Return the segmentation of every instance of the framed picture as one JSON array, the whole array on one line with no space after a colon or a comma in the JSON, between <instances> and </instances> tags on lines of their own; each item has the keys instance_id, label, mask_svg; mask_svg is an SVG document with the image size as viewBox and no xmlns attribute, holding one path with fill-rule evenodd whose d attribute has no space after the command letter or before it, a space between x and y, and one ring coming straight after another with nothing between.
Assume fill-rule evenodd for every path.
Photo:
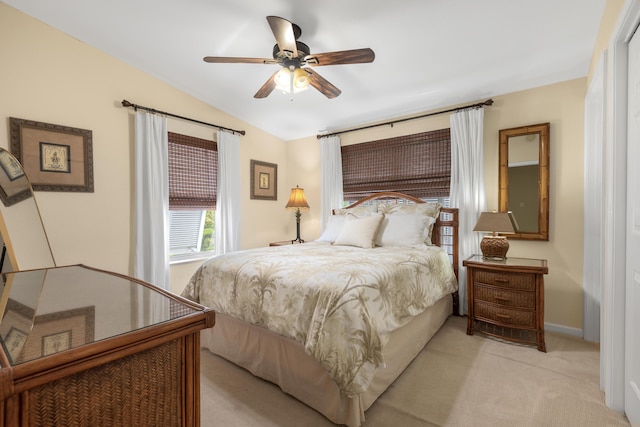
<instances>
[{"instance_id":1,"label":"framed picture","mask_svg":"<svg viewBox=\"0 0 640 427\"><path fill-rule=\"evenodd\" d=\"M16 118L10 118L10 139L11 151L22 166L31 183L34 190L39 191L94 192L92 144L92 131L64 126Z\"/></svg>"},{"instance_id":2,"label":"framed picture","mask_svg":"<svg viewBox=\"0 0 640 427\"><path fill-rule=\"evenodd\" d=\"M14 156L4 149L0 149L0 201L6 206L10 206L18 202L31 197L31 187L19 163Z\"/></svg>"},{"instance_id":3,"label":"framed picture","mask_svg":"<svg viewBox=\"0 0 640 427\"><path fill-rule=\"evenodd\" d=\"M24 347L28 338L28 333L31 329L33 321L33 317L35 313L33 309L13 299L9 298L6 304L0 325L0 337L6 354L9 358L11 363L15 363L21 360Z\"/></svg>"},{"instance_id":4,"label":"framed picture","mask_svg":"<svg viewBox=\"0 0 640 427\"><path fill-rule=\"evenodd\" d=\"M93 342L95 333L95 306L87 306L39 315L35 315L34 309L9 298L0 328L0 337L6 352L11 359L12 363L20 363L33 360Z\"/></svg>"},{"instance_id":5,"label":"framed picture","mask_svg":"<svg viewBox=\"0 0 640 427\"><path fill-rule=\"evenodd\" d=\"M0 153L0 166L6 175L9 181L14 181L19 178L24 176L24 172L14 156L6 151L2 150Z\"/></svg>"},{"instance_id":6,"label":"framed picture","mask_svg":"<svg viewBox=\"0 0 640 427\"><path fill-rule=\"evenodd\" d=\"M23 331L14 327L11 327L7 335L3 340L3 344L5 348L7 354L12 362L18 360L23 347L28 335Z\"/></svg>"},{"instance_id":7,"label":"framed picture","mask_svg":"<svg viewBox=\"0 0 640 427\"><path fill-rule=\"evenodd\" d=\"M26 345L24 351L25 356L31 359L56 353L85 344L93 342L94 338L95 318L95 306L83 307L46 314L36 316L29 340Z\"/></svg>"},{"instance_id":8,"label":"framed picture","mask_svg":"<svg viewBox=\"0 0 640 427\"><path fill-rule=\"evenodd\" d=\"M277 164L269 163L255 160L251 160L250 169L251 173L250 182L250 199L267 200L277 200Z\"/></svg>"},{"instance_id":9,"label":"framed picture","mask_svg":"<svg viewBox=\"0 0 640 427\"><path fill-rule=\"evenodd\" d=\"M51 334L42 336L42 341L41 345L42 351L42 356L53 354L69 349L72 345L72 330L67 330L62 332L58 332Z\"/></svg>"}]
</instances>

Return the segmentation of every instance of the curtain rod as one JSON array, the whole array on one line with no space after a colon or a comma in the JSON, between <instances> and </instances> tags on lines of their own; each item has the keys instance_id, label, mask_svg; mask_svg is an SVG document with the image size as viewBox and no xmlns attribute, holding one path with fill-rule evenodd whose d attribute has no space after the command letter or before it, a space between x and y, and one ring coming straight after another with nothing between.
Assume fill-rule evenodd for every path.
<instances>
[{"instance_id":1,"label":"curtain rod","mask_svg":"<svg viewBox=\"0 0 640 427\"><path fill-rule=\"evenodd\" d=\"M158 110L151 108L138 105L132 103L124 99L121 104L125 107L131 107L135 109L140 109L148 111L152 113L156 113L165 115L189 121L201 124L228 131L242 135L246 135L244 130L236 130L213 124L189 118Z\"/></svg>"},{"instance_id":2,"label":"curtain rod","mask_svg":"<svg viewBox=\"0 0 640 427\"><path fill-rule=\"evenodd\" d=\"M454 108L442 111L429 113L418 116L410 117L382 123L365 126L357 128L340 131L321 135L319 133L317 136L318 139L325 137L333 136L345 133L367 129L376 127L390 125L392 128L395 123L399 123L403 122L427 117L437 115L473 108L481 108L485 106L489 106L493 104L493 100L490 99L483 102L465 106L461 107Z\"/></svg>"}]
</instances>

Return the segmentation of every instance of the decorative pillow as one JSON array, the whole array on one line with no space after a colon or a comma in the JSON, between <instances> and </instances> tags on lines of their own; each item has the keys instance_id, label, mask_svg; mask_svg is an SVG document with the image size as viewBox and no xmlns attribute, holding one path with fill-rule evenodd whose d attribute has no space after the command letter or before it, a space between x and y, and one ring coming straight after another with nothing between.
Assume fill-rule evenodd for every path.
<instances>
[{"instance_id":1,"label":"decorative pillow","mask_svg":"<svg viewBox=\"0 0 640 427\"><path fill-rule=\"evenodd\" d=\"M422 214L437 220L439 216L442 205L440 203L426 202L427 203L413 204L388 204L380 205L379 212L385 215L401 215ZM424 243L429 245L433 245L432 238L433 223L429 225L428 236Z\"/></svg>"},{"instance_id":2,"label":"decorative pillow","mask_svg":"<svg viewBox=\"0 0 640 427\"><path fill-rule=\"evenodd\" d=\"M347 216L345 215L331 215L326 227L320 238L317 239L317 241L324 241L333 243L336 239L339 233L342 228L344 223Z\"/></svg>"},{"instance_id":3,"label":"decorative pillow","mask_svg":"<svg viewBox=\"0 0 640 427\"><path fill-rule=\"evenodd\" d=\"M427 203L411 204L379 204L379 213L386 215L398 214L402 215L423 214L431 217L437 219L440 213L440 210L442 206L440 203L428 202Z\"/></svg>"},{"instance_id":4,"label":"decorative pillow","mask_svg":"<svg viewBox=\"0 0 640 427\"><path fill-rule=\"evenodd\" d=\"M351 214L346 215L344 224L333 245L339 245L354 246L364 248L374 248L374 240L380 226L383 216L378 214L363 217L359 218Z\"/></svg>"},{"instance_id":5,"label":"decorative pillow","mask_svg":"<svg viewBox=\"0 0 640 427\"><path fill-rule=\"evenodd\" d=\"M385 215L375 239L376 246L400 246L402 247L420 245L424 245L429 236L429 232L436 220L426 215L413 214L415 215Z\"/></svg>"},{"instance_id":6,"label":"decorative pillow","mask_svg":"<svg viewBox=\"0 0 640 427\"><path fill-rule=\"evenodd\" d=\"M369 216L374 215L378 213L378 208L377 204L373 204L369 205L357 206L353 208L345 208L335 209L334 212L335 215L343 215L350 214L354 215L358 217Z\"/></svg>"}]
</instances>

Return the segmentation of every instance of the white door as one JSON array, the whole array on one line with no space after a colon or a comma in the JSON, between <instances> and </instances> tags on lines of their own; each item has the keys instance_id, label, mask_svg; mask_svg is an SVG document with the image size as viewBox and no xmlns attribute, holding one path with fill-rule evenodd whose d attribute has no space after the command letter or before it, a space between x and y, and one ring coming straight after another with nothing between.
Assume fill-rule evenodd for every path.
<instances>
[{"instance_id":1,"label":"white door","mask_svg":"<svg viewBox=\"0 0 640 427\"><path fill-rule=\"evenodd\" d=\"M625 411L632 425L640 424L640 31L636 31L628 46L628 100L627 141L627 224L626 272L625 367Z\"/></svg>"}]
</instances>

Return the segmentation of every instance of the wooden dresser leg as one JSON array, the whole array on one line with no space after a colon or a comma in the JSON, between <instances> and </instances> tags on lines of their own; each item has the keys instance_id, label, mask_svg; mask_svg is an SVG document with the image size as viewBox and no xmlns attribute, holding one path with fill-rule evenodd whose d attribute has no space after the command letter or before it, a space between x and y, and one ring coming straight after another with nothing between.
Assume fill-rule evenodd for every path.
<instances>
[{"instance_id":1,"label":"wooden dresser leg","mask_svg":"<svg viewBox=\"0 0 640 427\"><path fill-rule=\"evenodd\" d=\"M546 347L544 335L544 331L542 331L537 333L537 347L539 351L547 353L546 352Z\"/></svg>"}]
</instances>

